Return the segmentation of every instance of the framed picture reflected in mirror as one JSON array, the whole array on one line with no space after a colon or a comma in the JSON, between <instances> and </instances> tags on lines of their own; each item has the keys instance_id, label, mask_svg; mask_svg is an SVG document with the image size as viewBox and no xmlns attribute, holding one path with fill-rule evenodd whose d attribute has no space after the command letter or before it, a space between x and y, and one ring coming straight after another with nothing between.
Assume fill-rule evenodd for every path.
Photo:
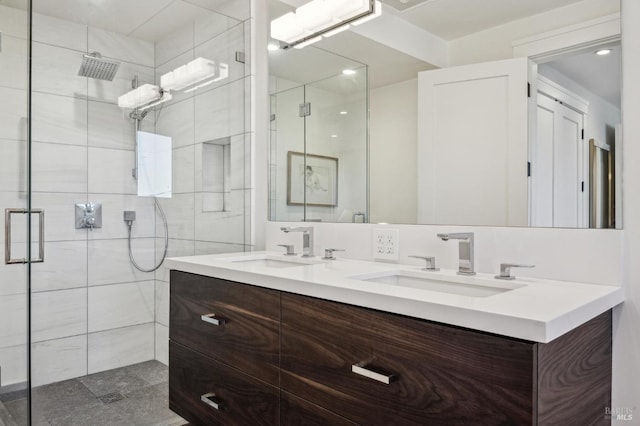
<instances>
[{"instance_id":1,"label":"framed picture reflected in mirror","mask_svg":"<svg viewBox=\"0 0 640 426\"><path fill-rule=\"evenodd\" d=\"M303 205L333 207L337 206L338 194L338 158L326 156L289 151L287 155L287 205L299 206Z\"/></svg>"}]
</instances>

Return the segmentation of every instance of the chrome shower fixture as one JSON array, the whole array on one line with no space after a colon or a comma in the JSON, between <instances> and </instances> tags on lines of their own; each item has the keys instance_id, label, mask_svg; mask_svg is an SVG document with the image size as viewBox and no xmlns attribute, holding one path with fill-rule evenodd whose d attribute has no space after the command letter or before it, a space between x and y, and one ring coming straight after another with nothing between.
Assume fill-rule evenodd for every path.
<instances>
[{"instance_id":1,"label":"chrome shower fixture","mask_svg":"<svg viewBox=\"0 0 640 426\"><path fill-rule=\"evenodd\" d=\"M109 81L113 80L120 66L120 62L103 58L99 52L91 52L91 53L83 55L81 66L77 75L91 78Z\"/></svg>"}]
</instances>

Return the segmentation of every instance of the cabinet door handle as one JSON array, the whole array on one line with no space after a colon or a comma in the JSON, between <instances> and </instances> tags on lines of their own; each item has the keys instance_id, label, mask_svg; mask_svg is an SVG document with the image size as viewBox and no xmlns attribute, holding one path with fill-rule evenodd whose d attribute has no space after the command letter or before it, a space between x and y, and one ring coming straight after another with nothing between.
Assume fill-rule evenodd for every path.
<instances>
[{"instance_id":1,"label":"cabinet door handle","mask_svg":"<svg viewBox=\"0 0 640 426\"><path fill-rule=\"evenodd\" d=\"M5 211L5 264L43 263L44 261L44 209L31 209L31 210L15 208L7 208ZM39 257L36 259L13 259L11 253L12 244L11 243L12 236L11 215L16 214L31 214L33 213L37 213L39 217L39 230L38 235L39 239L38 246Z\"/></svg>"},{"instance_id":2,"label":"cabinet door handle","mask_svg":"<svg viewBox=\"0 0 640 426\"><path fill-rule=\"evenodd\" d=\"M223 404L220 398L216 397L215 393L207 393L203 395L201 395L201 401L213 408L217 410L221 410L223 408Z\"/></svg>"},{"instance_id":3,"label":"cabinet door handle","mask_svg":"<svg viewBox=\"0 0 640 426\"><path fill-rule=\"evenodd\" d=\"M397 379L396 375L385 372L379 371L375 371L371 366L367 366L363 363L361 363L352 365L352 372L359 375L372 379L385 384L389 384Z\"/></svg>"},{"instance_id":4,"label":"cabinet door handle","mask_svg":"<svg viewBox=\"0 0 640 426\"><path fill-rule=\"evenodd\" d=\"M201 320L210 324L212 324L216 326L220 326L225 324L226 322L225 318L217 317L215 313L210 313L212 314L201 315Z\"/></svg>"}]
</instances>

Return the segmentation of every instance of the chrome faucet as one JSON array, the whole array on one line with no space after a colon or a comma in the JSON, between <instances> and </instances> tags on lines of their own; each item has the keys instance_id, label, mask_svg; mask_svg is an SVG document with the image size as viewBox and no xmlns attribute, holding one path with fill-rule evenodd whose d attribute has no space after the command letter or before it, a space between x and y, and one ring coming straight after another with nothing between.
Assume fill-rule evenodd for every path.
<instances>
[{"instance_id":1,"label":"chrome faucet","mask_svg":"<svg viewBox=\"0 0 640 426\"><path fill-rule=\"evenodd\" d=\"M460 275L475 275L474 266L474 233L452 233L450 234L437 234L437 237L442 239L443 241L447 241L450 239L455 239L459 240L459 268L457 273Z\"/></svg>"},{"instance_id":2,"label":"chrome faucet","mask_svg":"<svg viewBox=\"0 0 640 426\"><path fill-rule=\"evenodd\" d=\"M301 257L314 257L313 248L313 227L299 227L295 228L287 227L281 227L281 230L286 233L293 232L303 232L303 252Z\"/></svg>"}]
</instances>

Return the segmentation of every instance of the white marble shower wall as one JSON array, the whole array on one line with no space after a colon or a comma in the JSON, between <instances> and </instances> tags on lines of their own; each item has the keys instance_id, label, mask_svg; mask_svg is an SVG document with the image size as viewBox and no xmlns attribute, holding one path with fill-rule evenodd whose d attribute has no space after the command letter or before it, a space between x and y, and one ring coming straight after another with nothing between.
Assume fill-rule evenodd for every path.
<instances>
[{"instance_id":1,"label":"white marble shower wall","mask_svg":"<svg viewBox=\"0 0 640 426\"><path fill-rule=\"evenodd\" d=\"M250 215L251 201L251 174L250 73L250 22L246 3L233 18L213 13L204 13L189 26L184 26L156 44L156 74L158 81L161 75L198 57L202 57L229 65L229 78L189 93L179 93L158 112L156 132L173 138L173 198L160 200L169 218L169 256L180 256L243 251L251 249ZM169 272L162 267L156 274L156 359L168 363L169 288ZM220 162L202 153L213 145L224 146L229 152L229 161ZM156 252L158 257L162 251L164 231L161 222L156 222ZM226 176L227 181L212 185L203 181L203 176ZM210 207L213 201L223 195L226 191L224 212ZM237 52L245 55L244 63L235 60ZM221 164L228 166L229 170L213 170ZM238 6L245 1L237 1Z\"/></svg>"},{"instance_id":2,"label":"white marble shower wall","mask_svg":"<svg viewBox=\"0 0 640 426\"><path fill-rule=\"evenodd\" d=\"M156 82L161 74L201 55L230 63L230 78L187 95L176 94L173 101L144 119L142 129L174 137L173 198L161 200L169 222L169 256L245 250L249 245L250 174L250 146L248 93L250 88L246 70L250 65L235 62L235 51L248 52L245 21L219 16L203 8L198 18L161 42L155 43L56 18L33 14L33 136L33 207L46 209L45 263L33 265L32 290L32 379L37 386L156 358L167 362L168 316L168 275L162 268L155 273L140 273L130 263L127 250L127 230L122 217L124 210L135 210L138 216L133 226L133 250L137 263L150 268L162 254L164 229L151 199L136 196L136 184L131 173L134 163L134 123L117 105L117 97L130 89L131 81L137 74L141 84ZM6 81L6 73L0 73L0 90L3 101L0 105L0 139L4 145L0 162L2 206L22 203L19 190L24 190L24 182L17 178L24 150L25 133L20 131L20 107L26 112L26 62L10 55L27 46L27 33L11 34L3 24L3 50L0 54L0 67L8 63L25 82ZM26 381L25 342L19 338L26 330L24 271L3 266L0 290L0 362L3 386ZM230 137L231 161L231 210L223 212L202 212L202 142ZM88 79L77 75L84 52L97 51L122 63L113 82ZM74 203L101 202L103 206L103 228L91 231L74 229ZM26 12L2 6L1 20L26 19Z\"/></svg>"}]
</instances>

